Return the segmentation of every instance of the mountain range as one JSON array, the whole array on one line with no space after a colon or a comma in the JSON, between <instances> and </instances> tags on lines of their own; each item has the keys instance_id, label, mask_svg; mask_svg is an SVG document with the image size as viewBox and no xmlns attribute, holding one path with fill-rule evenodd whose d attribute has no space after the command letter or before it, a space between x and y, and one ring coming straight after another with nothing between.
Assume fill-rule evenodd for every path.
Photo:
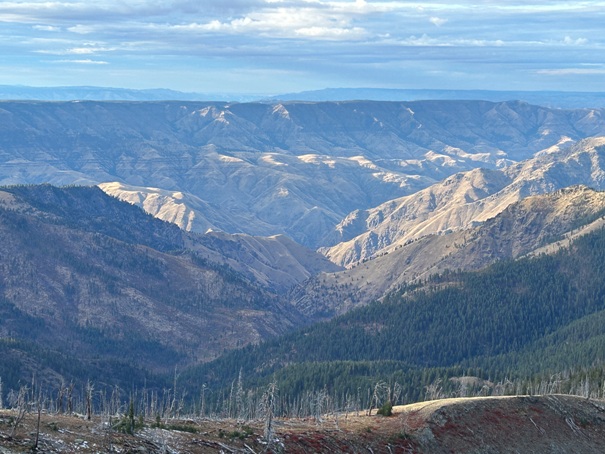
<instances>
[{"instance_id":1,"label":"mountain range","mask_svg":"<svg viewBox=\"0 0 605 454\"><path fill-rule=\"evenodd\" d=\"M361 100L384 101L456 100L483 100L495 102L518 100L547 107L572 109L579 108L605 108L605 94L601 92L530 91L457 90L421 89L348 88L329 88L318 90L278 94L254 94L209 92L205 93L179 91L167 89L131 89L108 87L82 86L37 87L18 85L0 85L0 100L83 101L162 101L171 100L194 101L262 102L291 101L310 101L315 102Z\"/></svg>"},{"instance_id":2,"label":"mountain range","mask_svg":"<svg viewBox=\"0 0 605 454\"><path fill-rule=\"evenodd\" d=\"M510 205L500 213L478 225L459 230L430 234L392 246L385 251L346 270L314 276L290 291L290 302L308 316L329 317L347 312L353 308L377 300L403 286L418 282L448 270L478 270L501 260L510 260L547 251L551 252L567 245L569 241L604 225L602 217L605 212L605 193L590 189L585 186L575 186L546 194L528 197Z\"/></svg>"},{"instance_id":3,"label":"mountain range","mask_svg":"<svg viewBox=\"0 0 605 454\"><path fill-rule=\"evenodd\" d=\"M336 229L340 243L323 251L335 263L346 265L370 258L375 254L385 252L406 242L426 235L457 230L481 223L501 212L510 204L532 195L548 193L577 184L583 184L599 190L605 189L605 173L603 166L605 155L605 137L595 137L572 144L561 144L538 153L535 157L497 170L476 169L472 171L457 174L412 195L392 200L372 209L352 212Z\"/></svg>"},{"instance_id":4,"label":"mountain range","mask_svg":"<svg viewBox=\"0 0 605 454\"><path fill-rule=\"evenodd\" d=\"M0 102L0 184L101 184L110 194L138 203L164 219L178 222L181 227L203 233L209 229L260 236L284 234L308 248L329 247L343 241L338 231L347 230L353 212L374 209L384 203L419 192L457 173L480 168L495 171L533 157L537 152L605 133L603 112L597 109L557 110L516 102L495 103L479 101L353 102L242 104L174 102Z\"/></svg>"},{"instance_id":5,"label":"mountain range","mask_svg":"<svg viewBox=\"0 0 605 454\"><path fill-rule=\"evenodd\" d=\"M326 89L283 94L272 96L271 100L292 101L309 101L313 102L332 101L364 100L385 101L453 100L481 100L499 102L518 100L533 104L556 108L605 108L605 93L598 92L524 91L465 90L423 89L390 89L368 88L328 88Z\"/></svg>"},{"instance_id":6,"label":"mountain range","mask_svg":"<svg viewBox=\"0 0 605 454\"><path fill-rule=\"evenodd\" d=\"M187 385L232 383L238 370L245 370L253 383L262 383L271 373L290 386L297 375L307 377L325 367L327 376L342 375L348 361L361 362L367 380L410 365L410 397L427 385L422 367L466 368L493 366L500 358L530 374L554 369L529 367L529 349L546 353L577 337L579 326L586 327L580 358L593 361L599 348L600 288L598 283L605 209L605 111L594 108L568 110L531 105L524 102L456 101L383 102L379 101L234 103L177 101L131 102L76 101L72 102L0 101L0 218L2 265L0 287L0 375L12 386L35 372L55 381L94 374L106 383L151 382L163 387L171 371L184 369ZM573 300L572 288L583 301Z\"/></svg>"}]
</instances>

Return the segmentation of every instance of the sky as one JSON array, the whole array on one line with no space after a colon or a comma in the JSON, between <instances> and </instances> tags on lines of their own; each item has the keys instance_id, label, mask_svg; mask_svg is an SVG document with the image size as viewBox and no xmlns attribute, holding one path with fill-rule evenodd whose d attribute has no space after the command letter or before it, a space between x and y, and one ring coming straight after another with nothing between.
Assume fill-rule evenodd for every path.
<instances>
[{"instance_id":1,"label":"sky","mask_svg":"<svg viewBox=\"0 0 605 454\"><path fill-rule=\"evenodd\" d=\"M188 92L277 94L334 87L360 87L417 89L553 90L576 91L605 91L605 1L490 1L316 0L62 0L52 1L0 1L0 84L40 86L97 86L141 89L164 88Z\"/></svg>"}]
</instances>

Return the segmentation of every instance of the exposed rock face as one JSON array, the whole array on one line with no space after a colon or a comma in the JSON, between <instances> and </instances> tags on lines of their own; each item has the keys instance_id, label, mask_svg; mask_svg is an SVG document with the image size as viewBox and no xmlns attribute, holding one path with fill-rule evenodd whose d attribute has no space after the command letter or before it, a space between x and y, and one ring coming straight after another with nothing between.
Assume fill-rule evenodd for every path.
<instances>
[{"instance_id":1,"label":"exposed rock face","mask_svg":"<svg viewBox=\"0 0 605 454\"><path fill-rule=\"evenodd\" d=\"M426 102L352 102L249 104L178 102L58 102L1 102L0 107L0 184L42 183L63 184L115 183L102 186L112 194L139 203L158 216L178 223L181 227L204 233L208 228L266 236L285 233L301 244L314 247L332 245L343 240L334 235L334 226L340 223L345 239L360 232L358 227L349 229L343 219L354 210L366 210L393 199L414 193L458 172L480 167L494 170L528 158L568 138L574 140L605 133L602 110L554 110L516 102L507 103L430 101Z\"/></svg>"},{"instance_id":2,"label":"exposed rock face","mask_svg":"<svg viewBox=\"0 0 605 454\"><path fill-rule=\"evenodd\" d=\"M292 303L305 314L315 317L328 317L345 312L356 306L379 299L388 292L400 286L445 270L476 270L502 259L514 259L537 251L546 252L553 251L567 243L559 244L559 240L566 234L580 235L584 232L605 224L605 192L596 191L585 186L576 186L547 194L532 196L511 204L496 216L475 227L443 234L432 234L391 247L385 252L343 271L313 277L293 290L290 295Z\"/></svg>"},{"instance_id":3,"label":"exposed rock face","mask_svg":"<svg viewBox=\"0 0 605 454\"><path fill-rule=\"evenodd\" d=\"M352 225L366 231L351 239L344 238L342 243L321 250L333 261L341 265L349 266L366 259L388 252L408 242L430 234L435 234L466 229L495 216L511 204L532 195L544 194L573 185L585 185L597 189L605 189L605 137L594 137L572 145L552 147L527 160L500 170L477 169L457 174L412 195L390 201L364 212L352 212L336 229L343 232Z\"/></svg>"}]
</instances>

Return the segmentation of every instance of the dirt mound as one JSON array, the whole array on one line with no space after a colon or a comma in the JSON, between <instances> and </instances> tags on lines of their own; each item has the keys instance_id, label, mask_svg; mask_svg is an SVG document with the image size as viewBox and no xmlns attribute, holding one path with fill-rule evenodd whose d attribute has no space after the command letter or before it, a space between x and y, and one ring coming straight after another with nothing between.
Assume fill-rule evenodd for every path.
<instances>
[{"instance_id":1,"label":"dirt mound","mask_svg":"<svg viewBox=\"0 0 605 454\"><path fill-rule=\"evenodd\" d=\"M605 402L590 400L572 396L550 395L535 397L529 396L490 398L455 399L418 404L402 408L397 416L413 442L414 448L420 452L471 452L492 453L512 452L535 453L588 453L605 452Z\"/></svg>"}]
</instances>

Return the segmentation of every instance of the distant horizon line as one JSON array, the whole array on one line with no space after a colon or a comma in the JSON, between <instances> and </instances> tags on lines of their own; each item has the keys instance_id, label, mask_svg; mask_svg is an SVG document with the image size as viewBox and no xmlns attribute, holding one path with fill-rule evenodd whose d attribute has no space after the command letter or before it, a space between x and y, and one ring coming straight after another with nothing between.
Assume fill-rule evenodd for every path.
<instances>
[{"instance_id":1,"label":"distant horizon line","mask_svg":"<svg viewBox=\"0 0 605 454\"><path fill-rule=\"evenodd\" d=\"M243 96L277 96L285 94L310 93L329 91L353 91L366 90L390 92L474 92L501 93L542 93L595 94L605 94L605 90L601 91L561 90L548 89L544 90L512 89L460 88L394 88L367 86L345 87L329 87L279 93L226 91L222 90L202 91L194 91L163 87L143 88L136 88L115 86L95 85L37 85L15 84L0 84L0 88L47 89L99 89L143 92L164 91L185 94L199 95L208 94L231 94Z\"/></svg>"},{"instance_id":2,"label":"distant horizon line","mask_svg":"<svg viewBox=\"0 0 605 454\"><path fill-rule=\"evenodd\" d=\"M77 86L50 86L0 85L0 101L31 102L209 102L236 103L316 102L343 102L352 101L387 102L448 101L467 101L503 102L517 101L550 108L572 109L581 108L592 108L605 109L605 92L588 92L549 90L501 90L483 89L403 88L361 87L357 88L337 87L286 93L270 94L266 93L208 92L187 92L166 88L141 88L109 87L85 85Z\"/></svg>"}]
</instances>

